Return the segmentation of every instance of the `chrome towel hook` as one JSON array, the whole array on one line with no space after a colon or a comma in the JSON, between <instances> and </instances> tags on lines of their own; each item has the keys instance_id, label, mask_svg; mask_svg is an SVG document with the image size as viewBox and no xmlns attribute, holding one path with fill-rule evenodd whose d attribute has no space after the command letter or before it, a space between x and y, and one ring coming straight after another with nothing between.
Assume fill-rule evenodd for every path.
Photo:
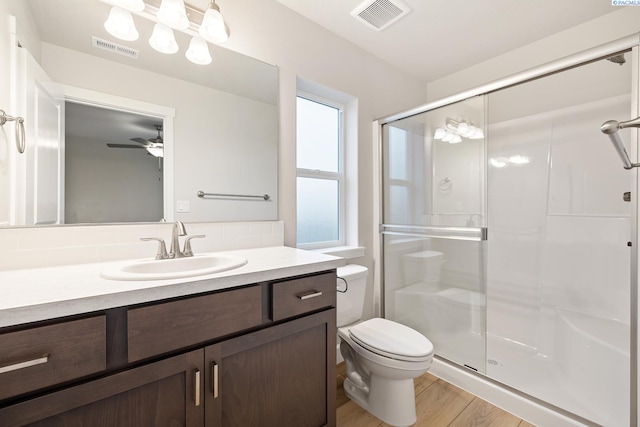
<instances>
[{"instance_id":1,"label":"chrome towel hook","mask_svg":"<svg viewBox=\"0 0 640 427\"><path fill-rule=\"evenodd\" d=\"M15 121L16 123L15 132L17 149L19 153L24 153L25 149L25 136L24 119L21 117L15 117L8 115L2 110L0 110L0 126L2 126L8 121Z\"/></svg>"}]
</instances>

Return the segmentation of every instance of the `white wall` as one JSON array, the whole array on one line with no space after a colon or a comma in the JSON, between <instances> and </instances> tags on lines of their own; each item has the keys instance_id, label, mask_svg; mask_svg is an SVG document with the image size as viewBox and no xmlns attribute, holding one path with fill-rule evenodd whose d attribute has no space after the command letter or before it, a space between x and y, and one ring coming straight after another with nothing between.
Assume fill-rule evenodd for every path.
<instances>
[{"instance_id":1,"label":"white wall","mask_svg":"<svg viewBox=\"0 0 640 427\"><path fill-rule=\"evenodd\" d=\"M446 97L554 60L636 33L640 31L640 7L619 7L612 8L613 12L512 51L437 80L428 83L427 88L429 102L441 99Z\"/></svg>"},{"instance_id":2,"label":"white wall","mask_svg":"<svg viewBox=\"0 0 640 427\"><path fill-rule=\"evenodd\" d=\"M228 47L270 63L277 64L280 69L280 91L279 218L285 222L285 243L294 247L296 241L295 168L295 113L296 77L322 84L358 98L358 140L359 144L358 161L358 193L359 245L367 248L366 257L352 261L366 266L373 272L373 233L373 190L373 153L376 147L372 140L371 123L374 119L426 102L426 94L424 84L405 74L304 18L273 0L224 0L219 4L234 33L227 43ZM365 315L370 315L372 311L368 302Z\"/></svg>"}]
</instances>

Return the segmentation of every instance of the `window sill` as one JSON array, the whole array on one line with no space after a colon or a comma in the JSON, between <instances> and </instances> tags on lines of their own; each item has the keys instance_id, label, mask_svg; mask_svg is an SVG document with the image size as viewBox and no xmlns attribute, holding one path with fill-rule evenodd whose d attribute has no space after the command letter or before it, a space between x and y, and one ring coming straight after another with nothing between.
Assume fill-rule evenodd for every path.
<instances>
[{"instance_id":1,"label":"window sill","mask_svg":"<svg viewBox=\"0 0 640 427\"><path fill-rule=\"evenodd\" d=\"M347 259L359 258L365 255L365 248L356 246L341 246L340 247L336 247L317 249L312 251L340 257Z\"/></svg>"}]
</instances>

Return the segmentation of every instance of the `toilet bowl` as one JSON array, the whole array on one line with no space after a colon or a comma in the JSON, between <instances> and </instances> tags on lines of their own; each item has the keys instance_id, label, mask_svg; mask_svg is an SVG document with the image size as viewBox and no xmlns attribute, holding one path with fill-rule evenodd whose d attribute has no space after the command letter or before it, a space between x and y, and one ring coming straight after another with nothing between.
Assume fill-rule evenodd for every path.
<instances>
[{"instance_id":1,"label":"toilet bowl","mask_svg":"<svg viewBox=\"0 0 640 427\"><path fill-rule=\"evenodd\" d=\"M338 276L347 281L346 292L340 292L345 286L338 280L338 335L340 343L340 351L346 363L347 377L344 382L345 394L364 409L383 421L394 426L408 426L414 424L416 420L414 385L413 379L425 373L430 367L433 354L433 345L425 336L406 326L383 318L375 318L360 322L364 300L364 289L366 285L366 267L349 265L338 269ZM350 292L355 292L351 297L358 295L357 303L346 295ZM346 323L355 319L355 323Z\"/></svg>"}]
</instances>

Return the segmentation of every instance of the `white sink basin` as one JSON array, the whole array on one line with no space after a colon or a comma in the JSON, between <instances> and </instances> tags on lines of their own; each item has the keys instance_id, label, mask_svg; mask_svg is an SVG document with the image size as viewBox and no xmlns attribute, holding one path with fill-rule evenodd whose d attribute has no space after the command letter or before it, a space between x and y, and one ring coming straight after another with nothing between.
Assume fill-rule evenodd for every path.
<instances>
[{"instance_id":1,"label":"white sink basin","mask_svg":"<svg viewBox=\"0 0 640 427\"><path fill-rule=\"evenodd\" d=\"M195 255L197 256L183 258L160 260L149 260L132 262L105 270L100 274L103 278L115 280L151 280L172 279L199 276L215 273L236 268L246 264L247 260L243 258L223 255Z\"/></svg>"}]
</instances>

